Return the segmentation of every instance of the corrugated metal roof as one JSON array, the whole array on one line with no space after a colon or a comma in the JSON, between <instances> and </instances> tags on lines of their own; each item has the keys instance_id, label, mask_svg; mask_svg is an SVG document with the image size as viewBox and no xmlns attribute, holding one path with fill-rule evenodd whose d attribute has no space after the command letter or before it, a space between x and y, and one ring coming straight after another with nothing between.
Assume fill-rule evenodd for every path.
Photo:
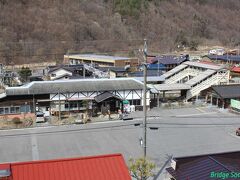
<instances>
[{"instance_id":1,"label":"corrugated metal roof","mask_svg":"<svg viewBox=\"0 0 240 180\"><path fill-rule=\"evenodd\" d=\"M139 81L132 78L116 78L114 79L79 79L73 80L45 81L40 81L32 82L25 86L19 87L10 87L6 88L6 92L7 96L16 95L47 94L56 93L61 92L59 93L76 92L98 91L124 90L136 90L143 89L143 83Z\"/></svg>"},{"instance_id":2,"label":"corrugated metal roof","mask_svg":"<svg viewBox=\"0 0 240 180\"><path fill-rule=\"evenodd\" d=\"M156 82L161 81L162 82L166 79L162 76L148 76L147 78L147 82ZM131 77L139 81L144 82L144 77Z\"/></svg>"},{"instance_id":3,"label":"corrugated metal roof","mask_svg":"<svg viewBox=\"0 0 240 180\"><path fill-rule=\"evenodd\" d=\"M98 103L103 101L112 97L120 100L122 99L120 97L109 92L105 92L99 95L94 98L97 103L98 101Z\"/></svg>"},{"instance_id":4,"label":"corrugated metal roof","mask_svg":"<svg viewBox=\"0 0 240 180\"><path fill-rule=\"evenodd\" d=\"M177 179L192 179L197 180L197 179L201 180L203 179L205 180L210 179L210 173L213 172L229 172L230 174L230 171L222 165L213 159L209 157L203 157L196 160L186 163L177 169Z\"/></svg>"},{"instance_id":5,"label":"corrugated metal roof","mask_svg":"<svg viewBox=\"0 0 240 180\"><path fill-rule=\"evenodd\" d=\"M168 91L183 90L187 90L191 88L190 85L177 83L175 84L162 84L152 85L154 86L156 90L161 91Z\"/></svg>"},{"instance_id":6,"label":"corrugated metal roof","mask_svg":"<svg viewBox=\"0 0 240 180\"><path fill-rule=\"evenodd\" d=\"M240 62L240 56L234 55L208 55L207 57L212 60L215 60L228 61Z\"/></svg>"},{"instance_id":7,"label":"corrugated metal roof","mask_svg":"<svg viewBox=\"0 0 240 180\"><path fill-rule=\"evenodd\" d=\"M112 56L103 55L89 54L74 54L72 55L65 55L63 56L71 59L78 59L82 60L80 59L86 60L101 61L109 61L124 60L129 60L133 58L126 57Z\"/></svg>"},{"instance_id":8,"label":"corrugated metal roof","mask_svg":"<svg viewBox=\"0 0 240 180\"><path fill-rule=\"evenodd\" d=\"M154 84L149 84L147 85L150 89L151 93L158 93L157 89L155 88Z\"/></svg>"},{"instance_id":9,"label":"corrugated metal roof","mask_svg":"<svg viewBox=\"0 0 240 180\"><path fill-rule=\"evenodd\" d=\"M230 70L234 72L240 73L240 67L234 67Z\"/></svg>"},{"instance_id":10,"label":"corrugated metal roof","mask_svg":"<svg viewBox=\"0 0 240 180\"><path fill-rule=\"evenodd\" d=\"M188 65L184 63L182 64L181 64L169 71L162 75L164 78L167 78L172 75L180 71L188 66Z\"/></svg>"},{"instance_id":11,"label":"corrugated metal roof","mask_svg":"<svg viewBox=\"0 0 240 180\"><path fill-rule=\"evenodd\" d=\"M229 173L234 172L240 172L239 157L240 152L227 152L225 153L211 154L194 156L174 158L176 162L176 169L171 168L173 167L166 168L167 172L172 175L175 179L179 180L184 179L194 180L211 179L213 179L209 177L211 176L211 172L225 172ZM226 179L230 179L232 178L228 178Z\"/></svg>"},{"instance_id":12,"label":"corrugated metal roof","mask_svg":"<svg viewBox=\"0 0 240 180\"><path fill-rule=\"evenodd\" d=\"M36 161L15 163L11 163L11 171L12 175L11 180L131 180L131 178L127 167L121 154L114 154L110 155L107 155L77 158L66 159L50 160Z\"/></svg>"},{"instance_id":13,"label":"corrugated metal roof","mask_svg":"<svg viewBox=\"0 0 240 180\"><path fill-rule=\"evenodd\" d=\"M211 75L216 72L216 71L209 69L201 73L197 76L193 78L186 82L186 84L190 85L191 86L192 86L203 80Z\"/></svg>"},{"instance_id":14,"label":"corrugated metal roof","mask_svg":"<svg viewBox=\"0 0 240 180\"><path fill-rule=\"evenodd\" d=\"M234 84L230 85L226 85L212 86L212 88L220 97L225 98L240 98L240 84Z\"/></svg>"}]
</instances>

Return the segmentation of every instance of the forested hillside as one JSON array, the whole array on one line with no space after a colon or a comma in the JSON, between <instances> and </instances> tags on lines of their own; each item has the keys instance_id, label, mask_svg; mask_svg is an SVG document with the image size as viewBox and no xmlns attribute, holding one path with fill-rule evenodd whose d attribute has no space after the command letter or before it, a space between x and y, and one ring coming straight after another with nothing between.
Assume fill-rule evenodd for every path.
<instances>
[{"instance_id":1,"label":"forested hillside","mask_svg":"<svg viewBox=\"0 0 240 180\"><path fill-rule=\"evenodd\" d=\"M112 54L119 52L124 52L128 54L132 54L132 50L137 48L143 43L142 38L148 38L151 51L168 52L174 50L178 45L182 45L190 47L194 49L198 44L206 44L208 43L229 46L237 46L240 42L240 0L0 0L0 61L6 64L15 64L55 60L58 61L63 59L63 54L74 52L102 52Z\"/></svg>"}]
</instances>

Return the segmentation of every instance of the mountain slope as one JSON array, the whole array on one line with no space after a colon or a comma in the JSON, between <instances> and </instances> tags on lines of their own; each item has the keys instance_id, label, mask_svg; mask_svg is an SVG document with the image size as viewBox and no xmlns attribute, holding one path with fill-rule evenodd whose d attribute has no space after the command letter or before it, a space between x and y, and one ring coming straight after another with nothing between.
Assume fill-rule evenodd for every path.
<instances>
[{"instance_id":1,"label":"mountain slope","mask_svg":"<svg viewBox=\"0 0 240 180\"><path fill-rule=\"evenodd\" d=\"M0 58L2 62L7 64L12 63L18 64L21 63L57 60L56 61L62 60L64 54L68 52L105 52L111 54L118 52L129 53L140 46L143 38L148 38L150 49L154 51L167 52L174 50L178 45L193 46L200 44L214 43L218 44L236 46L240 43L240 0L88 0L10 0L0 0Z\"/></svg>"}]
</instances>

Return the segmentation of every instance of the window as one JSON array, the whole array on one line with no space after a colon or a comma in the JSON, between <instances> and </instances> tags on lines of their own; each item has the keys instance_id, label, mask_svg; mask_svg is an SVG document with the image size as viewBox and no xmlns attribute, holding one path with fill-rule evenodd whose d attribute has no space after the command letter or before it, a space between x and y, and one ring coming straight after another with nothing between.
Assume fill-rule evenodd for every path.
<instances>
[{"instance_id":1,"label":"window","mask_svg":"<svg viewBox=\"0 0 240 180\"><path fill-rule=\"evenodd\" d=\"M130 61L126 61L125 64L126 65L130 65Z\"/></svg>"},{"instance_id":2,"label":"window","mask_svg":"<svg viewBox=\"0 0 240 180\"><path fill-rule=\"evenodd\" d=\"M20 113L20 107L16 107L16 113Z\"/></svg>"},{"instance_id":3,"label":"window","mask_svg":"<svg viewBox=\"0 0 240 180\"><path fill-rule=\"evenodd\" d=\"M141 105L141 100L137 99L138 100L130 100L130 105Z\"/></svg>"},{"instance_id":4,"label":"window","mask_svg":"<svg viewBox=\"0 0 240 180\"><path fill-rule=\"evenodd\" d=\"M17 111L14 110L17 108L13 107L10 107L10 113L13 114Z\"/></svg>"},{"instance_id":5,"label":"window","mask_svg":"<svg viewBox=\"0 0 240 180\"><path fill-rule=\"evenodd\" d=\"M18 106L13 106L9 107L4 107L0 108L0 114L15 114L20 113L20 107Z\"/></svg>"},{"instance_id":6,"label":"window","mask_svg":"<svg viewBox=\"0 0 240 180\"><path fill-rule=\"evenodd\" d=\"M70 109L74 109L78 107L77 104L77 102L72 102L70 105Z\"/></svg>"},{"instance_id":7,"label":"window","mask_svg":"<svg viewBox=\"0 0 240 180\"><path fill-rule=\"evenodd\" d=\"M69 107L68 103L65 104L65 109L68 109Z\"/></svg>"},{"instance_id":8,"label":"window","mask_svg":"<svg viewBox=\"0 0 240 180\"><path fill-rule=\"evenodd\" d=\"M120 107L120 101L116 101L116 106L117 108Z\"/></svg>"},{"instance_id":9,"label":"window","mask_svg":"<svg viewBox=\"0 0 240 180\"><path fill-rule=\"evenodd\" d=\"M9 107L6 107L4 108L5 114L9 114Z\"/></svg>"},{"instance_id":10,"label":"window","mask_svg":"<svg viewBox=\"0 0 240 180\"><path fill-rule=\"evenodd\" d=\"M0 114L4 114L4 108L0 108Z\"/></svg>"}]
</instances>

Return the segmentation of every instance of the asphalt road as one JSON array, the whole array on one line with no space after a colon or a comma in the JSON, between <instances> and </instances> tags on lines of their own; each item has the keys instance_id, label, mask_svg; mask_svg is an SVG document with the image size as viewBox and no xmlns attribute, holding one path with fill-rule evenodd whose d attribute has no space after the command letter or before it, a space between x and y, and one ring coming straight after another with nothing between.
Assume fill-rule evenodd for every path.
<instances>
[{"instance_id":1,"label":"asphalt road","mask_svg":"<svg viewBox=\"0 0 240 180\"><path fill-rule=\"evenodd\" d=\"M81 125L76 125L56 127L47 127L16 130L0 131L0 163L6 162L61 158L75 157L93 155L116 153L122 153L126 161L130 158L139 157L143 155L143 150L140 144L139 140L142 136L143 132L142 126L136 126L133 124L141 122L141 112L137 112L131 115L135 117L135 121L120 121ZM149 113L147 135L147 156L157 164L159 171L171 156L177 157L209 153L213 153L229 151L238 151L240 148L240 137L235 136L235 129L240 126L240 116L212 108L192 108L168 110L153 109ZM148 127L157 127L157 130L152 130Z\"/></svg>"}]
</instances>

